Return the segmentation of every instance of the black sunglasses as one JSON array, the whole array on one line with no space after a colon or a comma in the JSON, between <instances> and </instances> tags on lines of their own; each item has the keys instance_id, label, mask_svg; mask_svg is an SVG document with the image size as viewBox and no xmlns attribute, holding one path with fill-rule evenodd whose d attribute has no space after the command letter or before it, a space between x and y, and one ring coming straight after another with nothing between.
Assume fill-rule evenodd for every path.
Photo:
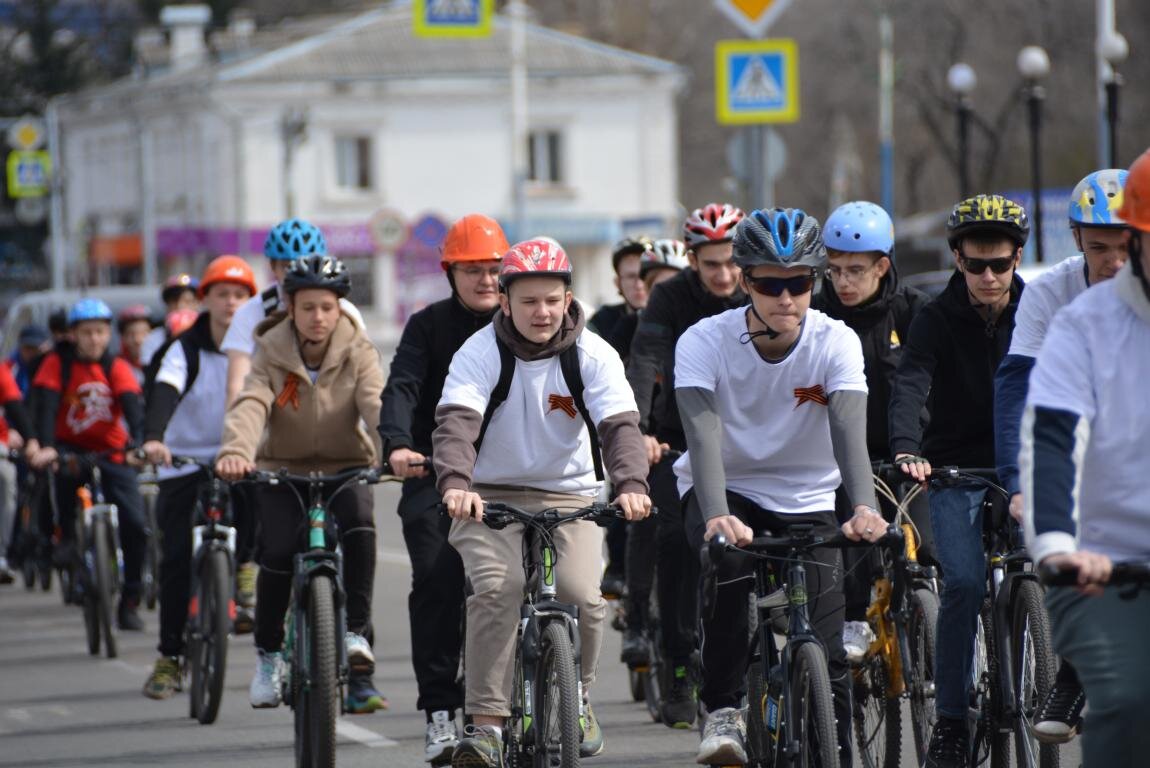
<instances>
[{"instance_id":1,"label":"black sunglasses","mask_svg":"<svg viewBox=\"0 0 1150 768\"><path fill-rule=\"evenodd\" d=\"M1015 260L1014 257L1004 257L986 260L970 258L964 255L960 255L960 260L965 271L975 275L982 275L989 267L994 274L1004 274L1010 270L1014 265Z\"/></svg>"},{"instance_id":2,"label":"black sunglasses","mask_svg":"<svg viewBox=\"0 0 1150 768\"><path fill-rule=\"evenodd\" d=\"M744 274L746 280L751 289L760 294L771 297L780 297L785 290L792 296L798 296L810 292L813 288L816 276L813 272L791 278L767 277L754 277Z\"/></svg>"}]
</instances>

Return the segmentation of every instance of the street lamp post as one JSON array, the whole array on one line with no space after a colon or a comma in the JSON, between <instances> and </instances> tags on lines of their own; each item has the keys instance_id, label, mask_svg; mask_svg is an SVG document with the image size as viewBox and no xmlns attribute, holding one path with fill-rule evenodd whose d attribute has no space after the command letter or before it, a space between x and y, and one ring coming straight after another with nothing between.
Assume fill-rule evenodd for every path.
<instances>
[{"instance_id":1,"label":"street lamp post","mask_svg":"<svg viewBox=\"0 0 1150 768\"><path fill-rule=\"evenodd\" d=\"M1049 58L1045 50L1038 46L1026 46L1018 54L1017 63L1018 69L1027 84L1026 88L1031 139L1032 214L1036 261L1042 263L1044 259L1043 244L1041 195L1042 187L1040 138L1042 115L1042 106L1045 96L1041 81L1049 74L1050 68Z\"/></svg>"},{"instance_id":2,"label":"street lamp post","mask_svg":"<svg viewBox=\"0 0 1150 768\"><path fill-rule=\"evenodd\" d=\"M1117 67L1127 58L1129 51L1128 44L1124 36L1117 32L1105 36L1100 45L1102 55L1108 64L1110 72L1105 84L1108 139L1108 168L1118 168L1118 100L1122 79Z\"/></svg>"},{"instance_id":3,"label":"street lamp post","mask_svg":"<svg viewBox=\"0 0 1150 768\"><path fill-rule=\"evenodd\" d=\"M965 63L960 62L951 66L947 74L947 84L955 97L958 137L958 158L960 197L964 199L970 196L969 126L971 114L971 103L970 96L977 83L977 77L972 67Z\"/></svg>"},{"instance_id":4,"label":"street lamp post","mask_svg":"<svg viewBox=\"0 0 1150 768\"><path fill-rule=\"evenodd\" d=\"M308 125L308 113L306 109L291 107L283 111L280 124L283 147L283 187L285 218L295 217L295 199L292 180L295 150L305 139Z\"/></svg>"}]
</instances>

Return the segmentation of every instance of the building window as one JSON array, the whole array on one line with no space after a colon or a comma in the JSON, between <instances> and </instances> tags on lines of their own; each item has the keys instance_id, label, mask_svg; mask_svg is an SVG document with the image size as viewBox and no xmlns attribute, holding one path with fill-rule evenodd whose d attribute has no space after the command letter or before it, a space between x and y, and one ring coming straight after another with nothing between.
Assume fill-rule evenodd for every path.
<instances>
[{"instance_id":1,"label":"building window","mask_svg":"<svg viewBox=\"0 0 1150 768\"><path fill-rule=\"evenodd\" d=\"M528 139L528 180L534 182L542 184L560 184L564 182L562 158L562 137L560 132L556 130L539 130L530 133Z\"/></svg>"},{"instance_id":2,"label":"building window","mask_svg":"<svg viewBox=\"0 0 1150 768\"><path fill-rule=\"evenodd\" d=\"M339 189L366 190L372 188L371 169L371 138L362 136L341 136L336 138L336 182Z\"/></svg>"}]
</instances>

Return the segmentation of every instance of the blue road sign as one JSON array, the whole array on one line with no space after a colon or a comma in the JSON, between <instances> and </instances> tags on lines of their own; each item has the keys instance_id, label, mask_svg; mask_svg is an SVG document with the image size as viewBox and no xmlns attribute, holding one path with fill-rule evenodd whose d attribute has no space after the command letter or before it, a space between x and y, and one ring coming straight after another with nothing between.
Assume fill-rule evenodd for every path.
<instances>
[{"instance_id":1,"label":"blue road sign","mask_svg":"<svg viewBox=\"0 0 1150 768\"><path fill-rule=\"evenodd\" d=\"M758 41L738 40L717 42L715 50L715 74L716 118L720 124L732 124L797 122L799 116L797 45L790 38Z\"/></svg>"}]
</instances>

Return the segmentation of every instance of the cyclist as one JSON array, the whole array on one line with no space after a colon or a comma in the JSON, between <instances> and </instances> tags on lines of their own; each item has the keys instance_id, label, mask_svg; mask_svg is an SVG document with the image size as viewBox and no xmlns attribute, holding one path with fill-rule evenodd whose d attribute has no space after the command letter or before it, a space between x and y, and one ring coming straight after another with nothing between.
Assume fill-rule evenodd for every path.
<instances>
[{"instance_id":1,"label":"cyclist","mask_svg":"<svg viewBox=\"0 0 1150 768\"><path fill-rule=\"evenodd\" d=\"M584 333L584 314L571 292L571 264L559 244L539 239L516 243L501 260L500 307L490 326L471 336L454 356L436 413L433 452L438 487L453 522L448 540L460 555L474 594L467 600L465 651L467 662L465 710L473 719L453 755L454 766L502 766L502 721L510 715L511 661L525 576L521 570L522 526L496 531L475 523L482 518L484 500L498 500L536 511L557 506L586 506L600 491L594 457L600 439L617 503L629 519L640 519L651 511L646 484L647 463L633 398L617 353L595 333ZM552 532L559 552L558 599L579 606L583 707L581 756L601 754L604 738L586 697L595 679L606 608L599 586L602 533L595 523L578 520ZM579 402L560 361L573 348L586 400ZM504 356L509 358L511 379L502 403L493 403L492 395L503 376ZM596 434L588 433L587 423L596 424Z\"/></svg>"},{"instance_id":2,"label":"cyclist","mask_svg":"<svg viewBox=\"0 0 1150 768\"><path fill-rule=\"evenodd\" d=\"M914 288L900 284L893 260L894 230L890 216L878 205L863 200L839 205L828 218L823 232L828 264L821 291L813 297L811 306L846 324L858 335L862 344L868 391L867 416L867 447L872 462L885 460L889 451L888 411L891 384L912 319L927 302L929 297ZM868 554L860 550L848 550L844 552L846 602L843 644L849 661L860 662L874 637L865 616L870 600L871 583ZM836 495L836 512L844 523L854 513L842 492ZM926 518L917 530L929 532L929 522Z\"/></svg>"},{"instance_id":3,"label":"cyclist","mask_svg":"<svg viewBox=\"0 0 1150 768\"><path fill-rule=\"evenodd\" d=\"M238 481L257 466L274 471L284 467L293 473L332 472L376 463L380 454L377 432L383 377L378 354L360 327L343 310L339 301L351 291L350 275L343 263L329 256L314 254L295 259L282 281L287 298L287 315L275 314L257 328L257 351L242 391L228 410L216 471L225 480ZM280 704L283 666L284 617L288 607L299 526L296 495L286 487L263 485L257 487L259 569L255 634L258 662L249 693L252 707L276 707ZM339 525L347 615L346 649L350 671L346 708L353 713L369 713L386 706L386 701L373 685L374 657L370 646L372 594L376 543L370 487L354 485L332 499L331 510ZM359 419L370 427L366 433Z\"/></svg>"},{"instance_id":4,"label":"cyclist","mask_svg":"<svg viewBox=\"0 0 1150 768\"><path fill-rule=\"evenodd\" d=\"M434 764L449 762L457 742L456 710L462 708L462 693L457 682L461 644L461 608L464 597L463 567L457 552L446 542L451 521L439 513L440 494L435 486L435 475L418 465L431 455L435 412L452 357L469 336L487 326L498 307L498 278L500 262L509 245L499 225L487 216L472 213L455 222L445 237L441 264L452 290L452 296L420 310L408 320L394 357L383 393L379 428L391 472L405 479L398 510L412 567L412 584L408 602L413 663L419 690L416 706L426 714L425 758Z\"/></svg>"},{"instance_id":5,"label":"cyclist","mask_svg":"<svg viewBox=\"0 0 1150 768\"><path fill-rule=\"evenodd\" d=\"M887 525L875 509L873 484L866 449L866 382L860 340L844 325L808 308L817 275L826 259L818 221L799 209L753 210L735 229L732 254L752 303L702 320L683 334L676 348L676 393L689 450L674 464L693 551L717 534L738 545L747 544L759 528L778 531L790 523L811 522L833 532L837 524L834 511L835 488L845 485L855 513L842 527L853 538L880 539ZM708 712L696 761L703 764L746 764L741 708L748 660L748 598L751 561L733 557L723 564L713 616L702 621L703 684L700 694ZM829 567L811 569L810 594L817 595L811 621L827 650L843 765L850 765L850 680L842 644L843 598L834 573L841 565L836 551L816 551L815 560Z\"/></svg>"},{"instance_id":6,"label":"cyclist","mask_svg":"<svg viewBox=\"0 0 1150 768\"><path fill-rule=\"evenodd\" d=\"M52 337L45 327L36 325L29 325L20 330L17 341L17 347L6 362L16 381L22 395L27 396L31 386L31 381L36 369L51 345Z\"/></svg>"},{"instance_id":7,"label":"cyclist","mask_svg":"<svg viewBox=\"0 0 1150 768\"><path fill-rule=\"evenodd\" d=\"M1143 395L1150 366L1150 150L1132 164L1116 215L1134 230L1127 235L1129 258L1114 279L1083 293L1055 315L1033 368L1022 429L1021 480L1028 547L1036 563L1079 569L1078 589L1051 587L1046 597L1055 649L1077 669L1089 701L1088 724L1083 733L1083 767L1142 765L1150 749L1144 714L1150 703L1150 660L1144 643L1150 628L1150 594L1144 589L1125 591L1100 588L1108 582L1113 562L1150 560L1150 529L1146 513L1150 500L1145 479L1150 470L1144 443L1149 423Z\"/></svg>"},{"instance_id":8,"label":"cyclist","mask_svg":"<svg viewBox=\"0 0 1150 768\"><path fill-rule=\"evenodd\" d=\"M944 291L915 316L894 380L889 411L891 451L904 472L916 482L926 482L933 464L948 464L971 468L994 467L993 373L1007 352L1023 283L1015 272L1030 229L1024 208L998 195L978 195L955 204L947 224L948 241L957 266ZM982 504L986 488L973 482L929 492L931 524L943 577L934 665L937 720L929 745L927 768L965 767L969 761L968 690L978 615L985 591L985 557L982 547ZM921 415L925 405L930 417L924 432Z\"/></svg>"},{"instance_id":9,"label":"cyclist","mask_svg":"<svg viewBox=\"0 0 1150 768\"><path fill-rule=\"evenodd\" d=\"M197 298L198 282L196 278L188 274L181 273L168 278L162 286L161 297L165 307L165 316L178 310L196 310L198 306ZM160 325L149 333L140 348L140 361L142 366L148 365L156 351L172 334L164 325Z\"/></svg>"},{"instance_id":10,"label":"cyclist","mask_svg":"<svg viewBox=\"0 0 1150 768\"><path fill-rule=\"evenodd\" d=\"M650 294L654 286L667 280L689 267L688 248L683 241L671 238L663 238L655 241L651 249L641 255L640 264L640 277Z\"/></svg>"},{"instance_id":11,"label":"cyclist","mask_svg":"<svg viewBox=\"0 0 1150 768\"><path fill-rule=\"evenodd\" d=\"M141 304L128 306L121 311L117 319L117 328L120 338L120 357L126 361L131 367L138 383L142 386L144 382L142 355L142 347L152 329L151 314L147 306Z\"/></svg>"},{"instance_id":12,"label":"cyclist","mask_svg":"<svg viewBox=\"0 0 1150 768\"><path fill-rule=\"evenodd\" d=\"M657 520L657 596L665 656L672 669L672 687L663 696L660 719L671 728L690 728L696 719L697 703L692 656L696 650L698 559L688 544L671 460L662 460L664 450L687 450L674 392L675 344L685 330L703 318L746 304L747 298L738 281L738 268L731 257L731 238L744 213L731 205L712 203L693 211L683 225L689 268L656 286L640 319L626 373L635 395L653 469L649 479L654 502L660 511Z\"/></svg>"},{"instance_id":13,"label":"cyclist","mask_svg":"<svg viewBox=\"0 0 1150 768\"><path fill-rule=\"evenodd\" d=\"M238 306L257 292L254 274L243 258L224 255L213 260L205 270L198 293L204 309L190 329L156 352L154 377L147 397L142 450L148 463L159 465L159 491L156 501L156 519L160 529L163 551L160 567L160 611L159 656L143 688L144 696L155 699L169 698L179 687L179 657L183 654L188 603L191 589L192 517L200 486L209 478L204 470L194 466L177 469L170 468L173 453L209 463L219 451L226 406L221 395L225 388L227 360L217 349Z\"/></svg>"},{"instance_id":14,"label":"cyclist","mask_svg":"<svg viewBox=\"0 0 1150 768\"><path fill-rule=\"evenodd\" d=\"M128 363L109 354L113 313L100 299L87 298L77 301L68 312L68 323L74 341L45 356L32 382L35 399L34 432L41 447L29 458L32 467L40 470L58 461L57 446L75 451L97 453L105 497L118 508L118 526L124 561L124 582L117 613L119 629L139 631L145 626L138 613L143 558L146 539L144 514L135 471L124 464L124 452L130 442L138 444L142 431L143 410L140 387ZM66 545L74 547L75 509L73 502L80 478L61 472L56 475L61 530Z\"/></svg>"},{"instance_id":15,"label":"cyclist","mask_svg":"<svg viewBox=\"0 0 1150 768\"><path fill-rule=\"evenodd\" d=\"M1126 170L1106 169L1089 174L1076 185L1070 199L1068 216L1079 254L1066 259L1028 283L1019 306L1009 352L999 367L995 380L995 426L997 471L1003 487L1011 493L1010 512L1020 520L1022 503L1018 472L1019 432L1030 373L1050 323L1057 311L1091 286L1112 278L1127 260L1127 226L1117 214L1127 176ZM1068 741L1075 736L1086 699L1072 666L1063 659L1054 684L1035 717L1033 728L1036 737L1056 743Z\"/></svg>"},{"instance_id":16,"label":"cyclist","mask_svg":"<svg viewBox=\"0 0 1150 768\"><path fill-rule=\"evenodd\" d=\"M29 439L26 449L34 453L37 449L28 415L23 406L23 396L10 367L6 365L0 365L0 441L0 449L19 448L23 439ZM8 564L7 554L14 530L16 506L17 476L16 469L11 462L0 458L0 584L11 584L16 578ZM15 433L10 432L9 426L15 428Z\"/></svg>"}]
</instances>

